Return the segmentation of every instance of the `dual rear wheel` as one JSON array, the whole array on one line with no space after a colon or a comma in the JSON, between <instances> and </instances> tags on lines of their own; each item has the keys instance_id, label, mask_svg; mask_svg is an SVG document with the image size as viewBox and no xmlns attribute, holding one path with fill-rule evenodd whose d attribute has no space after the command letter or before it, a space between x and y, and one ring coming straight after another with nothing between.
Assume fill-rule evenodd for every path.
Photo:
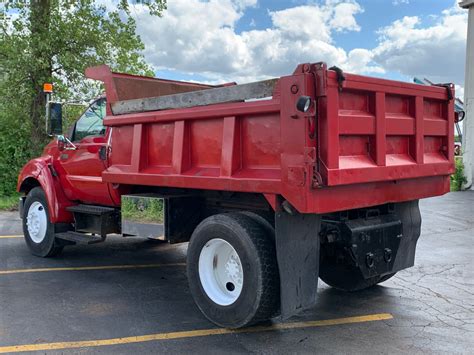
<instances>
[{"instance_id":1,"label":"dual rear wheel","mask_svg":"<svg viewBox=\"0 0 474 355\"><path fill-rule=\"evenodd\" d=\"M229 213L212 216L201 222L194 232L188 247L187 266L188 281L191 293L198 307L207 318L219 326L230 328L237 328L246 326L269 319L278 314L279 304L279 278L274 241L274 237L263 221L254 216L241 213Z\"/></svg>"}]
</instances>

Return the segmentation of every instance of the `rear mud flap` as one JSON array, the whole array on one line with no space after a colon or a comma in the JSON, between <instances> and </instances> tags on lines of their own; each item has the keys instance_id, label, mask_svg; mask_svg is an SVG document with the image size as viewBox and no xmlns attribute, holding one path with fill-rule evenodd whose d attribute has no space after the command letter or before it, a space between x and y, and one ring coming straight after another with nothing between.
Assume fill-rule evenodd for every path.
<instances>
[{"instance_id":1,"label":"rear mud flap","mask_svg":"<svg viewBox=\"0 0 474 355\"><path fill-rule=\"evenodd\" d=\"M414 265L415 255L417 242L419 238L421 230L421 217L418 200L411 201L395 204L395 211L402 223L402 232L403 236L400 243L396 258L395 258L392 272L395 272L410 267Z\"/></svg>"},{"instance_id":2,"label":"rear mud flap","mask_svg":"<svg viewBox=\"0 0 474 355\"><path fill-rule=\"evenodd\" d=\"M287 318L315 305L317 292L319 269L319 261L320 249L319 234L321 223L321 216L314 214L301 214L297 213L290 215L284 211L276 212L275 218L276 234L276 247L278 264L280 276L280 284L281 314L282 318Z\"/></svg>"}]
</instances>

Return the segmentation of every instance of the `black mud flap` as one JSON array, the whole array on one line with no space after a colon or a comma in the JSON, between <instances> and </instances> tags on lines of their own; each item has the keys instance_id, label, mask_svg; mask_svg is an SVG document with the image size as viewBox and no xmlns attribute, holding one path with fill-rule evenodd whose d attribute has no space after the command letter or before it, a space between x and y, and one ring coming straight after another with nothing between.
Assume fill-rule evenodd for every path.
<instances>
[{"instance_id":1,"label":"black mud flap","mask_svg":"<svg viewBox=\"0 0 474 355\"><path fill-rule=\"evenodd\" d=\"M421 223L422 221L419 206L419 200L409 201L395 204L394 209L402 223L402 232L403 236L400 242L399 249L395 258L393 267L393 271L398 271L413 266L415 259L416 246L421 232Z\"/></svg>"},{"instance_id":2,"label":"black mud flap","mask_svg":"<svg viewBox=\"0 0 474 355\"><path fill-rule=\"evenodd\" d=\"M319 238L319 234L321 223L321 216L314 214L301 214L297 213L290 215L284 211L276 212L275 219L276 233L276 244L277 258L280 276L280 284L281 314L282 318L287 318L315 305L318 284L320 245Z\"/></svg>"}]
</instances>

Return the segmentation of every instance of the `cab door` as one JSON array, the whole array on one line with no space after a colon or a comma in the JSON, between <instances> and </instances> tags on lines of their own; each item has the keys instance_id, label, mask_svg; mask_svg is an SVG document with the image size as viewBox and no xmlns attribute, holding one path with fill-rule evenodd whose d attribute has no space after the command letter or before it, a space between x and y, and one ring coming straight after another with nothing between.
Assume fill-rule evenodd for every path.
<instances>
[{"instance_id":1,"label":"cab door","mask_svg":"<svg viewBox=\"0 0 474 355\"><path fill-rule=\"evenodd\" d=\"M60 171L59 174L66 196L72 200L90 204L109 205L114 205L109 190L108 184L103 182L101 177L102 173L106 168L106 161L101 159L100 153L101 149L106 149L108 134L108 130L104 127L103 122L106 111L106 102L105 98L100 98L92 103L77 121L69 138L73 142L74 146L64 150L60 151L57 158Z\"/></svg>"}]
</instances>

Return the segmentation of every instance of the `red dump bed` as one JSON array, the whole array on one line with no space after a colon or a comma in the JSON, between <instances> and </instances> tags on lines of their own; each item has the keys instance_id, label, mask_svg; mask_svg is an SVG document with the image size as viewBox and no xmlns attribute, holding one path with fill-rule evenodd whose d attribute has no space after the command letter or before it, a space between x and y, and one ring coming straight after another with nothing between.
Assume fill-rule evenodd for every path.
<instances>
[{"instance_id":1,"label":"red dump bed","mask_svg":"<svg viewBox=\"0 0 474 355\"><path fill-rule=\"evenodd\" d=\"M327 70L325 63L299 65L292 75L280 77L270 99L250 102L235 102L188 108L112 115L111 105L104 123L112 128L110 165L103 175L104 180L111 183L264 193L269 202L275 206L279 198L284 198L302 213L322 213L415 199L443 194L449 191L449 176L453 171L454 107L452 87L425 86L343 73L345 80L333 70ZM105 82L109 105L131 98L154 96L151 89L142 90L150 79L130 76L133 85L117 87L115 73L100 78ZM315 100L308 113L298 112L295 101L302 96L309 96ZM193 89L183 84L186 92ZM197 85L196 90L206 88Z\"/></svg>"}]
</instances>

